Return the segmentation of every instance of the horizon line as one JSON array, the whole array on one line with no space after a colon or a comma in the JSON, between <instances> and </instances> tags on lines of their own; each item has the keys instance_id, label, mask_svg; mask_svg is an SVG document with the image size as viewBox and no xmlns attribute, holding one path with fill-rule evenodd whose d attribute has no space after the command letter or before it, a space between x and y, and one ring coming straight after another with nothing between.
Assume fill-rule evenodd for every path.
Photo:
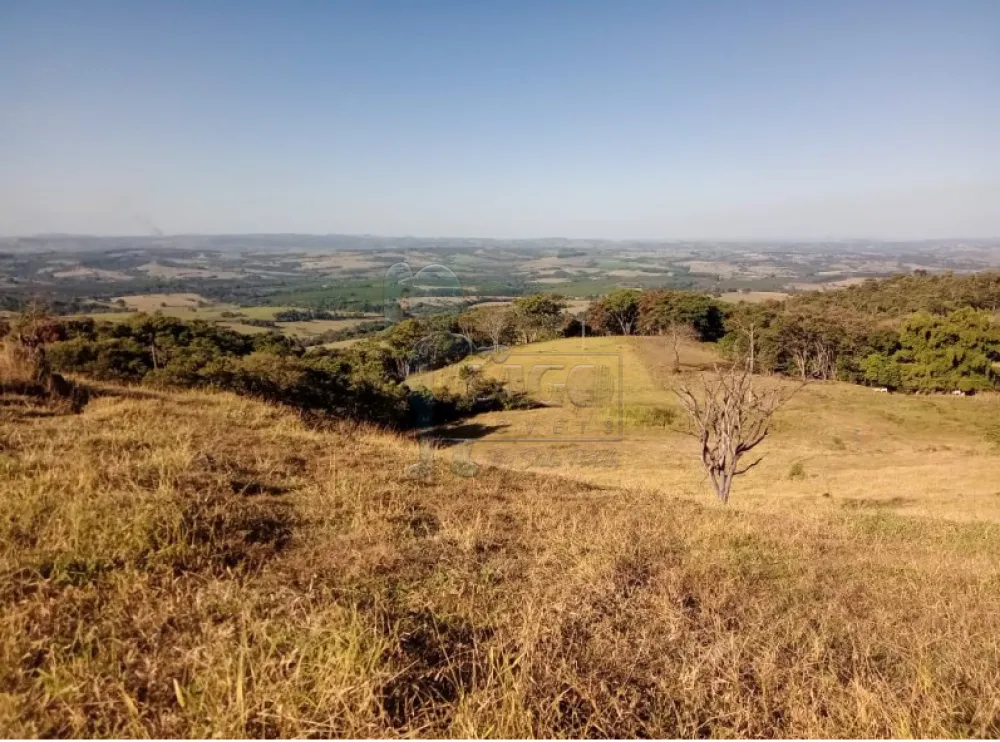
<instances>
[{"instance_id":1,"label":"horizon line","mask_svg":"<svg viewBox=\"0 0 1000 742\"><path fill-rule=\"evenodd\" d=\"M430 241L435 240L509 242L538 242L551 241L619 243L642 242L657 243L702 242L730 243L803 242L873 242L880 243L903 242L929 242L971 240L979 241L1000 239L1000 235L961 235L920 237L830 236L714 237L621 237L617 238L574 236L496 237L486 236L468 236L392 234L337 232L185 232L154 234L108 234L65 232L44 232L29 234L0 234L0 240L23 240L80 238L91 239L170 239L200 237L214 238L231 237L287 237L381 239Z\"/></svg>"}]
</instances>

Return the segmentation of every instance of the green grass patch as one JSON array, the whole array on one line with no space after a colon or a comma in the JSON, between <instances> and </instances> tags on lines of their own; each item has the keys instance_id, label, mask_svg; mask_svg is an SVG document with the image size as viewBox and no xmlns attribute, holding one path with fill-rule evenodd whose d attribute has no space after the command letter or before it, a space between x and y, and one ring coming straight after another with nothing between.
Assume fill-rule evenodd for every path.
<instances>
[{"instance_id":1,"label":"green grass patch","mask_svg":"<svg viewBox=\"0 0 1000 742\"><path fill-rule=\"evenodd\" d=\"M623 409L623 417L626 424L633 427L648 428L670 428L678 419L678 412L675 408L659 406L639 405L626 405Z\"/></svg>"}]
</instances>

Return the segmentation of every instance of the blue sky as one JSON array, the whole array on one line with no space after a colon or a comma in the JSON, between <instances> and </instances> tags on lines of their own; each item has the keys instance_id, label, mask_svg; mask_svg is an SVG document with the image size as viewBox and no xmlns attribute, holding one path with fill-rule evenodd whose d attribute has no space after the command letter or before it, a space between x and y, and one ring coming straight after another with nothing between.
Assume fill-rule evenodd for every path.
<instances>
[{"instance_id":1,"label":"blue sky","mask_svg":"<svg viewBox=\"0 0 1000 742\"><path fill-rule=\"evenodd\" d=\"M0 235L61 231L105 234L277 232L360 233L431 236L659 238L754 238L1000 236L1000 1L698 1L377 2L61 2L0 0Z\"/></svg>"}]
</instances>

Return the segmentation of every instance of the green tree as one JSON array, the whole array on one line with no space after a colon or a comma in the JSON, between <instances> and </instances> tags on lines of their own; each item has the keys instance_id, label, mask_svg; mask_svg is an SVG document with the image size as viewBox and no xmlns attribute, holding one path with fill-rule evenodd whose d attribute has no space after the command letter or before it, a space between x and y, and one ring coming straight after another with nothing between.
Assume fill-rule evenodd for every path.
<instances>
[{"instance_id":1,"label":"green tree","mask_svg":"<svg viewBox=\"0 0 1000 742\"><path fill-rule=\"evenodd\" d=\"M690 292L656 290L645 292L637 299L637 319L639 330L643 334L664 336L668 338L673 352L675 373L680 370L680 349L682 342L689 340L715 341L724 334L723 313L711 298Z\"/></svg>"},{"instance_id":2,"label":"green tree","mask_svg":"<svg viewBox=\"0 0 1000 742\"><path fill-rule=\"evenodd\" d=\"M940 391L960 390L967 392L990 389L997 386L1000 375L995 364L1000 360L1000 331L990 313L966 307L942 317L923 312L912 315L904 322L900 335L901 348L894 357L900 365L905 386L911 390Z\"/></svg>"},{"instance_id":3,"label":"green tree","mask_svg":"<svg viewBox=\"0 0 1000 742\"><path fill-rule=\"evenodd\" d=\"M467 395L471 393L474 388L479 385L483 378L483 371L481 367L469 365L462 365L458 372L458 377L465 385Z\"/></svg>"},{"instance_id":4,"label":"green tree","mask_svg":"<svg viewBox=\"0 0 1000 742\"><path fill-rule=\"evenodd\" d=\"M653 290L641 293L638 303L638 328L641 333L650 335L667 334L671 327L678 325L686 325L704 342L718 341L725 333L724 316L716 301L707 296L684 291Z\"/></svg>"},{"instance_id":5,"label":"green tree","mask_svg":"<svg viewBox=\"0 0 1000 742\"><path fill-rule=\"evenodd\" d=\"M395 324L383 333L383 342L390 351L397 366L397 370L400 377L405 379L409 374L416 359L417 349L417 343L427 335L427 327L417 319L406 319Z\"/></svg>"},{"instance_id":6,"label":"green tree","mask_svg":"<svg viewBox=\"0 0 1000 742\"><path fill-rule=\"evenodd\" d=\"M616 289L603 297L600 301L603 306L603 320L604 328L613 334L631 335L638 319L639 313L639 302L640 292L634 289Z\"/></svg>"},{"instance_id":7,"label":"green tree","mask_svg":"<svg viewBox=\"0 0 1000 742\"><path fill-rule=\"evenodd\" d=\"M894 390L903 387L903 377L900 364L893 358L880 353L871 353L861 361L860 366L864 380L868 385L882 387Z\"/></svg>"},{"instance_id":8,"label":"green tree","mask_svg":"<svg viewBox=\"0 0 1000 742\"><path fill-rule=\"evenodd\" d=\"M564 298L560 295L552 293L544 293L519 297L513 301L514 326L521 342L530 343L557 336L562 323L562 314L566 306Z\"/></svg>"}]
</instances>

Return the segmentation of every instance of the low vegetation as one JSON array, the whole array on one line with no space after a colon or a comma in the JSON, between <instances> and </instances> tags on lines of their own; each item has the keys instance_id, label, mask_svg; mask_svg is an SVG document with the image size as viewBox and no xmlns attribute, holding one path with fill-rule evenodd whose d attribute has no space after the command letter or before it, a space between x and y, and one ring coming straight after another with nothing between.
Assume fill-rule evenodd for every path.
<instances>
[{"instance_id":1,"label":"low vegetation","mask_svg":"<svg viewBox=\"0 0 1000 742\"><path fill-rule=\"evenodd\" d=\"M487 468L469 480L439 462L428 479L407 478L405 469L418 459L416 443L380 431L311 429L290 411L226 393L176 392L97 385L98 396L78 415L40 414L32 401L8 395L0 412L0 502L6 515L0 526L0 728L22 736L776 736L780 737L995 736L999 733L1000 578L995 557L1000 538L997 526L914 520L871 510L751 512L701 505L639 489L597 488L568 480Z\"/></svg>"},{"instance_id":2,"label":"low vegetation","mask_svg":"<svg viewBox=\"0 0 1000 742\"><path fill-rule=\"evenodd\" d=\"M86 404L88 396L85 387L67 380L60 374L54 373L45 353L45 345L56 337L55 328L44 315L29 312L20 316L11 324L0 328L0 394L20 394L34 399L58 410L77 412Z\"/></svg>"},{"instance_id":3,"label":"low vegetation","mask_svg":"<svg viewBox=\"0 0 1000 742\"><path fill-rule=\"evenodd\" d=\"M100 323L93 320L57 321L40 314L14 324L4 338L8 368L4 377L8 386L26 374L43 392L51 369L64 373L82 374L91 379L171 388L211 388L284 404L300 411L337 420L365 421L397 428L426 427L492 409L511 409L529 403L494 380L476 379L461 393L412 390L404 383L412 365L432 369L464 358L470 349L455 343L456 336L411 319L401 323L377 338L342 350L307 350L303 344L277 333L246 335L209 323L139 313L123 323ZM17 364L29 367L23 374ZM19 329L30 324L30 332Z\"/></svg>"}]
</instances>

